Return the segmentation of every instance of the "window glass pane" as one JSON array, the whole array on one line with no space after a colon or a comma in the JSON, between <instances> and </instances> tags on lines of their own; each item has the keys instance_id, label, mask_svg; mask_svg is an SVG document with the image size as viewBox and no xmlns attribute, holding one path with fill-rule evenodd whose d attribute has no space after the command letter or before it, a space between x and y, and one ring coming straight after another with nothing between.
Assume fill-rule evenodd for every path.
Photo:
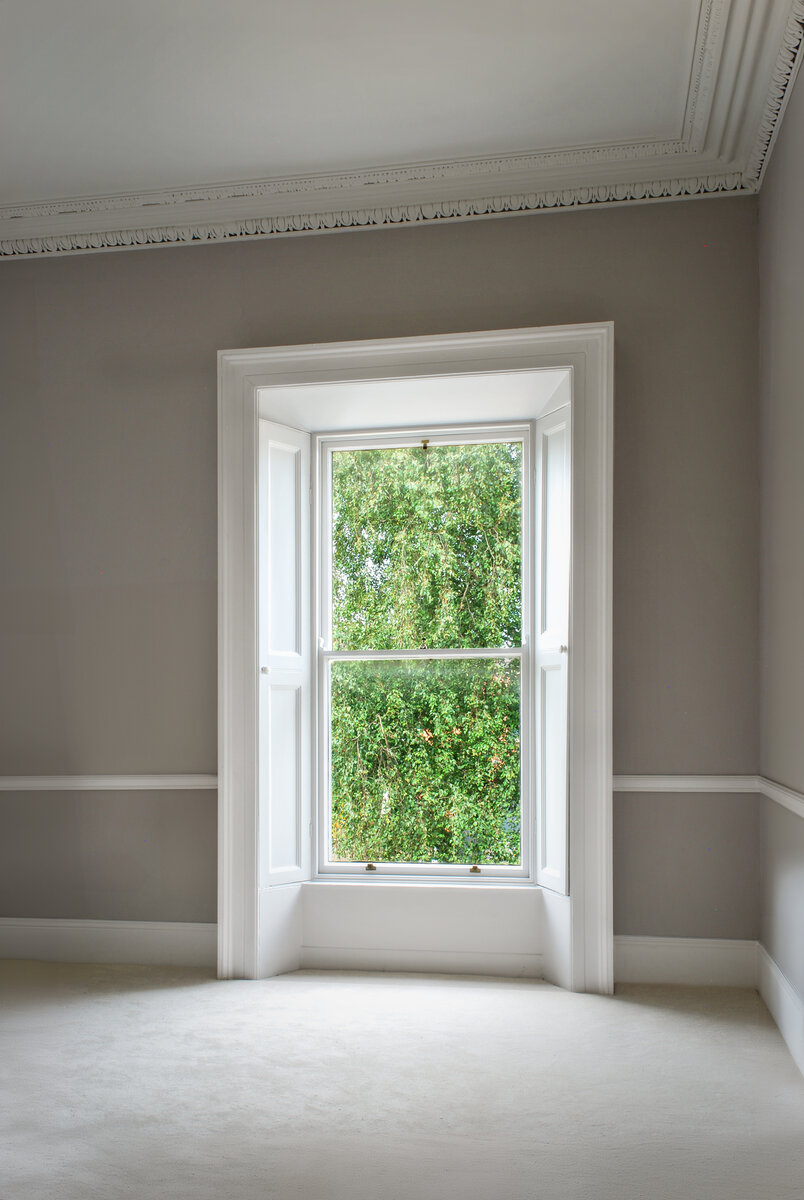
<instances>
[{"instance_id":1,"label":"window glass pane","mask_svg":"<svg viewBox=\"0 0 804 1200\"><path fill-rule=\"evenodd\" d=\"M332 455L332 595L333 649L457 648L519 646L521 637L522 443L514 442L335 451Z\"/></svg>"},{"instance_id":2,"label":"window glass pane","mask_svg":"<svg viewBox=\"0 0 804 1200\"><path fill-rule=\"evenodd\" d=\"M331 662L331 727L332 857L335 861L518 865L520 861L520 663L518 659L475 659L336 661Z\"/></svg>"}]
</instances>

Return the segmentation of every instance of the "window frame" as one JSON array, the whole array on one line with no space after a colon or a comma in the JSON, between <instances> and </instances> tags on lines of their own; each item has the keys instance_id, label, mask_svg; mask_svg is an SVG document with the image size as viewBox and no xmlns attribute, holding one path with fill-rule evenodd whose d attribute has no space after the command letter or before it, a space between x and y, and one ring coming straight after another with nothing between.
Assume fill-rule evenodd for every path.
<instances>
[{"instance_id":1,"label":"window frame","mask_svg":"<svg viewBox=\"0 0 804 1200\"><path fill-rule=\"evenodd\" d=\"M534 646L534 559L533 546L535 490L532 451L535 422L508 421L477 424L444 423L391 429L364 428L341 433L313 433L311 458L313 470L312 533L314 631L313 702L314 715L313 746L315 878L371 882L380 879L470 883L474 885L505 882L534 884L536 855L534 785L535 711L533 654ZM522 445L522 514L521 541L522 623L520 647L492 648L368 651L333 651L331 619L332 536L332 455L336 451L416 447L424 438L430 446L519 441ZM520 864L471 864L337 862L331 858L331 748L329 710L330 668L332 661L428 660L488 658L517 658L520 662Z\"/></svg>"}]
</instances>

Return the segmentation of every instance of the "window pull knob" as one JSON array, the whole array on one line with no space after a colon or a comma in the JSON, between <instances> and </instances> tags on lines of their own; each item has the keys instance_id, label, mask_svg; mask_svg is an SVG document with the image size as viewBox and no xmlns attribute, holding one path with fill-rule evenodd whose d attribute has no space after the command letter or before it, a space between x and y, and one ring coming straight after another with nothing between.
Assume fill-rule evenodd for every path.
<instances>
[{"instance_id":1,"label":"window pull knob","mask_svg":"<svg viewBox=\"0 0 804 1200\"><path fill-rule=\"evenodd\" d=\"M376 871L376 865L370 862L366 864L365 869L367 871Z\"/></svg>"},{"instance_id":2,"label":"window pull knob","mask_svg":"<svg viewBox=\"0 0 804 1200\"><path fill-rule=\"evenodd\" d=\"M559 653L562 654L566 654L568 651L568 646L563 644L559 646Z\"/></svg>"},{"instance_id":3,"label":"window pull knob","mask_svg":"<svg viewBox=\"0 0 804 1200\"><path fill-rule=\"evenodd\" d=\"M481 873L481 868L476 864L470 867L470 873L474 873L478 874Z\"/></svg>"}]
</instances>

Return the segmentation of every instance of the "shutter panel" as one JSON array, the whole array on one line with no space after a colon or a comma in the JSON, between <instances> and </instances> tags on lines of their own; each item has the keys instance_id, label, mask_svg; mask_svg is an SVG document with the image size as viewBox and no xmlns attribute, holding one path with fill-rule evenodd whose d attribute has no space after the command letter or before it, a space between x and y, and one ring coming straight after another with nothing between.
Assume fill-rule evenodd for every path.
<instances>
[{"instance_id":1,"label":"shutter panel","mask_svg":"<svg viewBox=\"0 0 804 1200\"><path fill-rule=\"evenodd\" d=\"M571 445L570 406L566 406L536 422L535 466L536 470L536 504L535 685L536 748L535 765L537 883L563 895L568 892L568 684L571 509Z\"/></svg>"},{"instance_id":2,"label":"shutter panel","mask_svg":"<svg viewBox=\"0 0 804 1200\"><path fill-rule=\"evenodd\" d=\"M310 434L260 419L259 426L259 630L258 697L259 719L259 875L261 887L290 883L311 877L311 710L310 631Z\"/></svg>"}]
</instances>

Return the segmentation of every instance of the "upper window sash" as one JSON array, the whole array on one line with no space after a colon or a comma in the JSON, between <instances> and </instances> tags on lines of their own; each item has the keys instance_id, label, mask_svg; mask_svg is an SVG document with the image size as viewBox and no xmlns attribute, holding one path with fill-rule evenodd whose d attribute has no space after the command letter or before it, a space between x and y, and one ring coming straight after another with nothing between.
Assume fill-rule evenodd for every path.
<instances>
[{"instance_id":1,"label":"upper window sash","mask_svg":"<svg viewBox=\"0 0 804 1200\"><path fill-rule=\"evenodd\" d=\"M316 589L318 597L315 646L321 651L333 654L332 551L333 526L332 515L332 454L342 451L356 450L417 448L426 440L428 447L492 444L502 442L520 442L522 446L521 482L521 627L520 646L526 646L532 635L532 512L531 423L501 422L478 425L418 427L408 429L352 431L343 435L315 434L316 483L318 516L316 562L318 570ZM510 650L515 646L503 646L499 644L487 648ZM417 647L399 645L398 649L413 650ZM482 644L470 649L483 649ZM428 649L432 655L437 648Z\"/></svg>"}]
</instances>

